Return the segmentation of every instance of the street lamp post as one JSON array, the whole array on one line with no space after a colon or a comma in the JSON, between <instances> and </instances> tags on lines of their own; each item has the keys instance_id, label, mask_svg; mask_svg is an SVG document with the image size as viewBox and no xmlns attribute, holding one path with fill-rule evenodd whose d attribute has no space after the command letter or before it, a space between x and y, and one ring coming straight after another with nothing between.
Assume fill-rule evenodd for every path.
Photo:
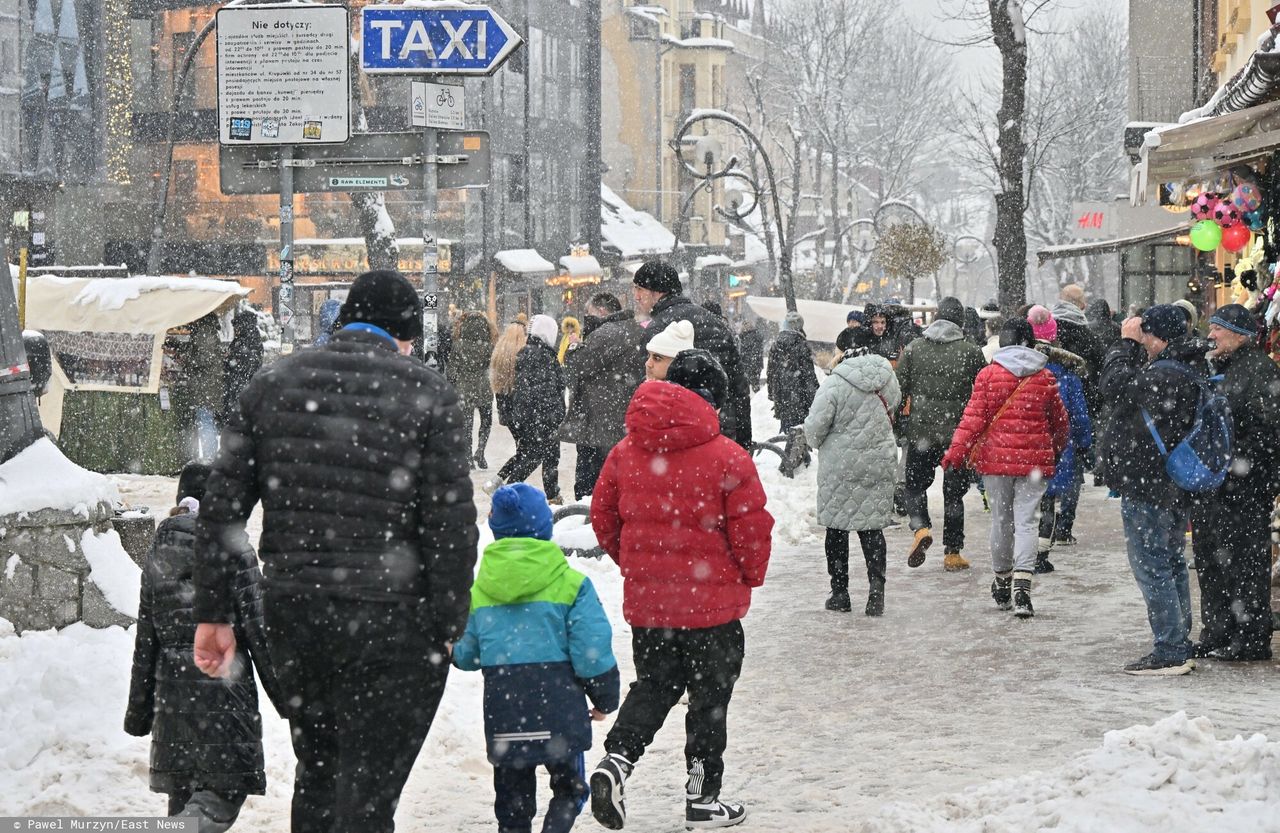
<instances>
[{"instance_id":1,"label":"street lamp post","mask_svg":"<svg viewBox=\"0 0 1280 833\"><path fill-rule=\"evenodd\" d=\"M690 130L698 123L711 121L724 122L732 127L751 144L762 160L766 175L767 194L771 200L777 240L779 245L778 278L783 290L787 309L795 312L797 308L792 273L792 247L782 219L782 212L772 164L761 140L740 120L728 113L718 110L697 111L686 119L669 144L678 161L698 183L687 199L677 224L675 245L678 250L685 214L695 195L704 189L711 191L715 181L730 178L746 183L752 189L750 205L715 206L715 213L734 224L742 223L766 193L759 183L737 168L738 159L732 156L721 169L716 169L719 143L707 136L699 137L696 161L704 165L705 171L698 170L685 159L682 150Z\"/></svg>"}]
</instances>

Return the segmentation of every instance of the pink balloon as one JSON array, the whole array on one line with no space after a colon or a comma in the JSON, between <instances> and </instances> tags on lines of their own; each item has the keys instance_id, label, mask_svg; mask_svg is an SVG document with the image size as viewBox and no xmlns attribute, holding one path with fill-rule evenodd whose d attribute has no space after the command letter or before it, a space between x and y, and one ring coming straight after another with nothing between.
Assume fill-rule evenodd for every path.
<instances>
[{"instance_id":1,"label":"pink balloon","mask_svg":"<svg viewBox=\"0 0 1280 833\"><path fill-rule=\"evenodd\" d=\"M1191 214L1197 220L1207 220L1214 219L1213 213L1221 201L1219 197L1216 193L1206 192L1199 195L1191 205Z\"/></svg>"}]
</instances>

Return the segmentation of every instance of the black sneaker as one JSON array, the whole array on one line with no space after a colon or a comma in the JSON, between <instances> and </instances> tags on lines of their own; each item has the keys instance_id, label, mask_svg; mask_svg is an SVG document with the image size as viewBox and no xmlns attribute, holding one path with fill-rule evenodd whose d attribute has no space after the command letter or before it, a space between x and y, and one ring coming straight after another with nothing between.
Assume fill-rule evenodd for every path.
<instances>
[{"instance_id":1,"label":"black sneaker","mask_svg":"<svg viewBox=\"0 0 1280 833\"><path fill-rule=\"evenodd\" d=\"M740 803L722 802L715 796L686 797L686 830L723 828L738 825L744 821L747 815L747 808Z\"/></svg>"},{"instance_id":2,"label":"black sneaker","mask_svg":"<svg viewBox=\"0 0 1280 833\"><path fill-rule=\"evenodd\" d=\"M1204 659L1210 657L1223 646L1202 642L1194 642L1191 648L1191 658Z\"/></svg>"},{"instance_id":3,"label":"black sneaker","mask_svg":"<svg viewBox=\"0 0 1280 833\"><path fill-rule=\"evenodd\" d=\"M1049 553L1045 551L1038 553L1034 570L1035 574L1041 574L1052 573L1055 569L1054 565L1048 560Z\"/></svg>"},{"instance_id":4,"label":"black sneaker","mask_svg":"<svg viewBox=\"0 0 1280 833\"><path fill-rule=\"evenodd\" d=\"M994 579L991 586L991 594L999 610L1007 611L1012 609L1012 578L1008 576L997 576Z\"/></svg>"},{"instance_id":5,"label":"black sneaker","mask_svg":"<svg viewBox=\"0 0 1280 833\"><path fill-rule=\"evenodd\" d=\"M851 601L847 592L841 592L833 591L825 603L825 609L829 611L838 612L851 612Z\"/></svg>"},{"instance_id":6,"label":"black sneaker","mask_svg":"<svg viewBox=\"0 0 1280 833\"><path fill-rule=\"evenodd\" d=\"M633 764L621 755L610 753L596 767L589 778L592 816L603 826L609 829L618 830L624 828L626 817L624 794L624 785L633 768Z\"/></svg>"},{"instance_id":7,"label":"black sneaker","mask_svg":"<svg viewBox=\"0 0 1280 833\"><path fill-rule=\"evenodd\" d=\"M1157 659L1152 653L1138 660L1125 665L1123 669L1125 673L1137 676L1175 676L1184 675L1191 672L1194 666L1190 660L1165 660Z\"/></svg>"},{"instance_id":8,"label":"black sneaker","mask_svg":"<svg viewBox=\"0 0 1280 833\"><path fill-rule=\"evenodd\" d=\"M1014 579L1012 589L1012 600L1014 616L1021 618L1030 618L1034 616L1034 611L1031 600L1031 579Z\"/></svg>"},{"instance_id":9,"label":"black sneaker","mask_svg":"<svg viewBox=\"0 0 1280 833\"><path fill-rule=\"evenodd\" d=\"M1053 540L1054 546L1076 546L1078 543L1077 539L1070 533L1055 533Z\"/></svg>"}]
</instances>

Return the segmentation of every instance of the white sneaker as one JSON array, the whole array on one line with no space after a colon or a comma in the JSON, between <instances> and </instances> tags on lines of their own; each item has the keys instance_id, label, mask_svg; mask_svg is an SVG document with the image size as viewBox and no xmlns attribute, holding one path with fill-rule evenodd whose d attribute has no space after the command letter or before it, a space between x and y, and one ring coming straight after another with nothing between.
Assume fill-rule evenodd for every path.
<instances>
[{"instance_id":1,"label":"white sneaker","mask_svg":"<svg viewBox=\"0 0 1280 833\"><path fill-rule=\"evenodd\" d=\"M717 796L701 796L695 797L686 795L686 825L686 830L723 828L737 825L743 822L747 816L747 809L743 804L732 802L721 802Z\"/></svg>"},{"instance_id":2,"label":"white sneaker","mask_svg":"<svg viewBox=\"0 0 1280 833\"><path fill-rule=\"evenodd\" d=\"M501 477L495 476L486 481L482 486L482 490L488 495L492 495L500 488L506 484Z\"/></svg>"}]
</instances>

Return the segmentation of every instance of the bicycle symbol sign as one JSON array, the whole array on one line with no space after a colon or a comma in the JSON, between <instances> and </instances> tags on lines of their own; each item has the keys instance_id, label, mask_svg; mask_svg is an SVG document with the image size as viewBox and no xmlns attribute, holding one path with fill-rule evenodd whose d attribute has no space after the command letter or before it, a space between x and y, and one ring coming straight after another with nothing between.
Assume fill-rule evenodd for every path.
<instances>
[{"instance_id":1,"label":"bicycle symbol sign","mask_svg":"<svg viewBox=\"0 0 1280 833\"><path fill-rule=\"evenodd\" d=\"M457 130L465 129L465 112L464 89L460 86L421 82L411 82L413 105L411 113L411 121L415 126ZM425 101L425 113L419 106Z\"/></svg>"}]
</instances>

